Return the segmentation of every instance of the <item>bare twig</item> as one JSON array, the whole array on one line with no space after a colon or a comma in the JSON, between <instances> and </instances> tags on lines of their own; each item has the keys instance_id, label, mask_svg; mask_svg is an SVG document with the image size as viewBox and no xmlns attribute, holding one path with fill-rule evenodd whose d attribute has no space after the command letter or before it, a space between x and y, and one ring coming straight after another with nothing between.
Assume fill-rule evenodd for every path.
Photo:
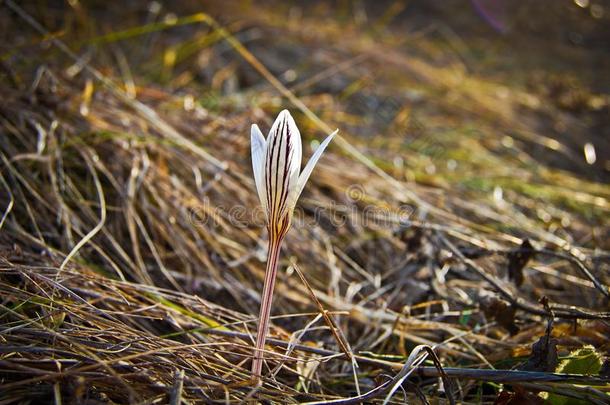
<instances>
[{"instance_id":1,"label":"bare twig","mask_svg":"<svg viewBox=\"0 0 610 405\"><path fill-rule=\"evenodd\" d=\"M610 383L610 378L604 377L543 372L538 372L514 370L495 370L442 367L448 378L471 379L486 381L495 381L503 383L530 382L548 382L595 385L603 386ZM290 345L296 350L315 354L327 357L339 357L349 361L349 357L344 354L330 350L300 344L292 345L288 342L272 338L268 338L267 343L274 346L286 348ZM353 354L360 364L366 364L390 370L403 368L404 364ZM205 328L193 328L188 331L217 335L230 336L248 340L250 336L246 333ZM422 377L440 377L441 373L436 367L418 366L413 374Z\"/></svg>"},{"instance_id":2,"label":"bare twig","mask_svg":"<svg viewBox=\"0 0 610 405\"><path fill-rule=\"evenodd\" d=\"M440 233L436 233L445 246L461 261L482 278L489 283L508 301L516 307L530 313L544 317L548 315L547 311L537 307L530 303L526 302L520 298L513 295L502 284L502 283L483 269L472 260L465 257L462 252L443 235ZM551 307L556 317L571 319L599 319L610 320L610 313L606 312L595 313L586 311L581 309L564 309L555 307Z\"/></svg>"}]
</instances>

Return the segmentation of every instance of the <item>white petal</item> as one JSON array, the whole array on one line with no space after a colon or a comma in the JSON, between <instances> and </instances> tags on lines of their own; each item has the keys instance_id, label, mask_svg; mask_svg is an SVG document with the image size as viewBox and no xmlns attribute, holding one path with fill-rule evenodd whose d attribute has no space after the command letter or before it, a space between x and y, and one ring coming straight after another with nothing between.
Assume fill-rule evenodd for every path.
<instances>
[{"instance_id":1,"label":"white petal","mask_svg":"<svg viewBox=\"0 0 610 405\"><path fill-rule=\"evenodd\" d=\"M264 160L266 149L266 142L264 137L256 123L251 126L251 152L253 172L258 195L265 213L267 212L266 197L266 192L264 178Z\"/></svg>"},{"instance_id":2,"label":"white petal","mask_svg":"<svg viewBox=\"0 0 610 405\"><path fill-rule=\"evenodd\" d=\"M280 219L289 207L287 201L298 180L302 154L300 133L291 115L287 110L283 110L278 116L272 127L267 140L267 149L265 159L264 180L267 193L267 203L270 220L275 221Z\"/></svg>"},{"instance_id":3,"label":"white petal","mask_svg":"<svg viewBox=\"0 0 610 405\"><path fill-rule=\"evenodd\" d=\"M321 156L327 146L338 131L338 129L332 133L319 145L303 170L300 174L297 184L294 190L289 199L289 203L291 207L294 207L306 184L314 168Z\"/></svg>"},{"instance_id":4,"label":"white petal","mask_svg":"<svg viewBox=\"0 0 610 405\"><path fill-rule=\"evenodd\" d=\"M290 141L291 155L291 159L289 173L290 179L289 183L290 189L294 189L298 182L299 174L301 169L302 155L302 144L300 132L292 116L288 112L288 120L289 130L291 134Z\"/></svg>"}]
</instances>

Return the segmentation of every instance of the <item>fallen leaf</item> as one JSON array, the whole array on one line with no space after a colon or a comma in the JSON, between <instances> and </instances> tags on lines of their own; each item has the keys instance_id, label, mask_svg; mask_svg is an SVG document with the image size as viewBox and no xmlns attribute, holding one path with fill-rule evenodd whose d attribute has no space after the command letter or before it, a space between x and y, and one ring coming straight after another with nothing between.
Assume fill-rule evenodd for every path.
<instances>
[{"instance_id":1,"label":"fallen leaf","mask_svg":"<svg viewBox=\"0 0 610 405\"><path fill-rule=\"evenodd\" d=\"M505 328L512 335L516 334L519 330L518 326L515 323L515 318L516 308L510 304L510 303L495 296L487 295L480 298L480 308L484 311L485 315L493 319L498 322L498 324Z\"/></svg>"},{"instance_id":2,"label":"fallen leaf","mask_svg":"<svg viewBox=\"0 0 610 405\"><path fill-rule=\"evenodd\" d=\"M517 250L509 252L507 256L508 260L508 277L518 286L522 285L524 280L523 271L524 267L533 256L534 254L534 249L528 239L525 239Z\"/></svg>"}]
</instances>

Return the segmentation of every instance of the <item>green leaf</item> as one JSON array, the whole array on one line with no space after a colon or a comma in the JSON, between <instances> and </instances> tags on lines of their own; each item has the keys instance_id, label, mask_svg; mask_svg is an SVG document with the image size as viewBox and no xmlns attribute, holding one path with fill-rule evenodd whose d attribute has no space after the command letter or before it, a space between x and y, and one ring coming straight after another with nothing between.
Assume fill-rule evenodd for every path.
<instances>
[{"instance_id":1,"label":"green leaf","mask_svg":"<svg viewBox=\"0 0 610 405\"><path fill-rule=\"evenodd\" d=\"M556 370L559 373L573 374L594 375L599 374L602 364L602 356L597 352L593 346L588 345L581 348L570 353L570 355L560 363ZM587 405L589 402L567 397L552 393L550 393L547 400L547 404L556 405Z\"/></svg>"}]
</instances>

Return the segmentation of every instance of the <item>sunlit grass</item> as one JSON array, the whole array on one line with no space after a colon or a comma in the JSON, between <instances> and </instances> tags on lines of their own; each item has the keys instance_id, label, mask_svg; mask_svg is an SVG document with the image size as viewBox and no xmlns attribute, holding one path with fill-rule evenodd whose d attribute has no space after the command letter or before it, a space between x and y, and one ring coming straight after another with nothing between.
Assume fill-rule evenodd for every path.
<instances>
[{"instance_id":1,"label":"sunlit grass","mask_svg":"<svg viewBox=\"0 0 610 405\"><path fill-rule=\"evenodd\" d=\"M586 163L580 142L593 134L608 100L579 67L593 50L567 47L551 38L538 39L550 50L535 56L510 46L525 40L519 31L506 36L450 26L441 19L421 25L410 4L399 1L366 16L356 3L341 2L333 8L323 1L300 9L295 4L216 3L199 10L181 2L159 8L128 5L102 13L92 5L78 2L54 9L26 9L49 31L39 35L15 14L8 22L0 76L0 205L3 222L0 230L1 362L8 372L0 384L0 401L65 402L80 395L122 403L214 400L234 402L260 401L301 403L351 397L372 390L397 375L417 345L430 344L462 385L454 394L461 402L494 403L498 392L511 387L460 372L516 369L524 364L547 326L547 313L539 300L546 296L556 316L553 335L561 358L587 342L602 352L608 340L606 298L580 266L606 286L610 197L603 165ZM302 132L304 156L312 155L327 127L340 128L297 207L299 216L282 249L262 387L254 393L244 382L249 378L266 251L264 223L248 207L258 206L249 157L249 126L254 121L267 128L282 108L291 108ZM507 276L511 254L528 238L537 251L522 268L526 281L517 287ZM430 402L440 401L438 372L428 360L422 380L410 380ZM530 306L517 308L512 320L520 332L510 335L504 312L485 314L490 298L501 308L511 296ZM332 322L328 323L294 270L298 265ZM418 400L412 384L392 397L395 403ZM585 394L575 382L559 382L554 386L578 396ZM583 311L601 320L571 320L569 311ZM74 60L52 41L56 38L77 54ZM540 392L550 388L541 384L527 388ZM68 262L65 257L84 240ZM96 68L103 81L87 68Z\"/></svg>"}]
</instances>

